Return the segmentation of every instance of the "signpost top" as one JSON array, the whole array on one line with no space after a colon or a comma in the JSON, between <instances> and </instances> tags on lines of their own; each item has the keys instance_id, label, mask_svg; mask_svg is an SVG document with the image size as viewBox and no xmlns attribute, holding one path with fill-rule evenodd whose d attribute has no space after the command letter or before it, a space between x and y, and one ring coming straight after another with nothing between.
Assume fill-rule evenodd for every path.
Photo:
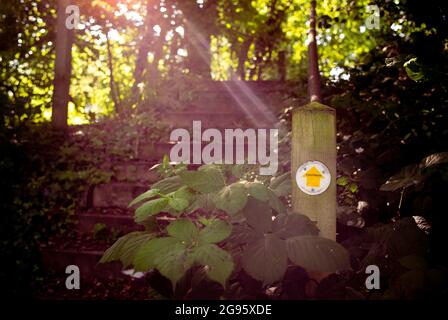
<instances>
[{"instance_id":1,"label":"signpost top","mask_svg":"<svg viewBox=\"0 0 448 320\"><path fill-rule=\"evenodd\" d=\"M295 108L293 112L302 111L318 111L331 112L335 112L335 109L331 107L325 105L315 101L300 107L296 108Z\"/></svg>"}]
</instances>

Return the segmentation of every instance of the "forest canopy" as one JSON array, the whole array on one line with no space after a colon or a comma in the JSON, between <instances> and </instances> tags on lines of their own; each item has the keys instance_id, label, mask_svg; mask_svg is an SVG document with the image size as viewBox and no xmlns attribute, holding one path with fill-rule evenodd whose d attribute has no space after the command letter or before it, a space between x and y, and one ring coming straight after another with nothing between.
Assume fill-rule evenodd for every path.
<instances>
[{"instance_id":1,"label":"forest canopy","mask_svg":"<svg viewBox=\"0 0 448 320\"><path fill-rule=\"evenodd\" d=\"M79 7L79 21L74 32L72 51L72 77L70 81L69 124L88 123L112 114L121 108L132 108L140 101L154 98L160 82L166 79L181 79L187 75L218 80L296 80L306 78L309 1L293 0L274 0L252 1L242 0L220 1L134 0L88 1L81 0L72 2ZM10 123L46 121L50 119L55 55L55 35L58 31L57 20L57 1L8 0L1 3L1 93L7 107L2 109L3 121ZM437 17L423 21L419 16L417 1L379 1L382 11L378 28L367 29L366 20L376 12L368 7L370 0L317 1L318 23L318 43L322 76L332 80L349 79L349 69L368 61L370 51L380 49L387 42L412 42L413 33L423 34L427 37L442 37L443 31Z\"/></svg>"}]
</instances>

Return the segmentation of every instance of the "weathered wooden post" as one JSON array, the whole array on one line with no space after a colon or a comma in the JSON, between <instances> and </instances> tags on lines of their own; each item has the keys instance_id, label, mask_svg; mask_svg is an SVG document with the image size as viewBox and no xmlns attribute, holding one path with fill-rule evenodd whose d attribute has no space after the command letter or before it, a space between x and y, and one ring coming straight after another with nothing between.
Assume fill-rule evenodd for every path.
<instances>
[{"instance_id":1,"label":"weathered wooden post","mask_svg":"<svg viewBox=\"0 0 448 320\"><path fill-rule=\"evenodd\" d=\"M336 239L336 119L335 110L320 103L321 100L315 25L316 25L316 16L315 11L316 1L312 0L309 37L309 78L308 82L309 88L310 104L294 109L292 117L292 151L291 155L292 189L292 206L294 211L305 215L317 223L321 236L334 240Z\"/></svg>"}]
</instances>

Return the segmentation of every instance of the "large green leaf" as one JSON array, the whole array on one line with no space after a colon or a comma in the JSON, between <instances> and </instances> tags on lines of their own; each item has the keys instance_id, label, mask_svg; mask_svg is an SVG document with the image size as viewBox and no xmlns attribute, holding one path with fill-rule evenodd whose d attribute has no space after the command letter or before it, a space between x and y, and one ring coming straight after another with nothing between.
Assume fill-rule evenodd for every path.
<instances>
[{"instance_id":1,"label":"large green leaf","mask_svg":"<svg viewBox=\"0 0 448 320\"><path fill-rule=\"evenodd\" d=\"M186 209L189 205L189 204L188 200L181 198L170 198L168 202L169 206L179 212L180 212Z\"/></svg>"},{"instance_id":2,"label":"large green leaf","mask_svg":"<svg viewBox=\"0 0 448 320\"><path fill-rule=\"evenodd\" d=\"M168 198L160 198L158 199L150 200L139 207L135 212L135 220L138 224L144 221L149 217L153 215L157 214L161 212L167 207L169 200Z\"/></svg>"},{"instance_id":3,"label":"large green leaf","mask_svg":"<svg viewBox=\"0 0 448 320\"><path fill-rule=\"evenodd\" d=\"M269 197L269 204L273 210L274 209L277 213L286 213L286 209L283 203L273 191L269 189L268 195Z\"/></svg>"},{"instance_id":4,"label":"large green leaf","mask_svg":"<svg viewBox=\"0 0 448 320\"><path fill-rule=\"evenodd\" d=\"M233 259L231 255L227 252L214 244L206 244L198 247L194 250L193 254L195 258L195 262L199 264L203 265L207 267L207 274L209 278L213 280L218 282L224 286L234 267Z\"/></svg>"},{"instance_id":5,"label":"large green leaf","mask_svg":"<svg viewBox=\"0 0 448 320\"><path fill-rule=\"evenodd\" d=\"M222 220L216 219L202 229L199 233L199 241L202 245L202 243L217 243L224 240L231 234L232 228L229 224Z\"/></svg>"},{"instance_id":6,"label":"large green leaf","mask_svg":"<svg viewBox=\"0 0 448 320\"><path fill-rule=\"evenodd\" d=\"M195 171L184 171L179 174L181 178L183 183L192 189L199 192L204 193L208 193L220 190L225 186L225 179L223 173L219 169L213 168L208 168L207 170Z\"/></svg>"},{"instance_id":7,"label":"large green leaf","mask_svg":"<svg viewBox=\"0 0 448 320\"><path fill-rule=\"evenodd\" d=\"M144 200L150 199L151 198L155 196L160 194L160 190L156 189L150 189L137 197L127 206L130 207Z\"/></svg>"},{"instance_id":8,"label":"large green leaf","mask_svg":"<svg viewBox=\"0 0 448 320\"><path fill-rule=\"evenodd\" d=\"M426 157L421 161L419 166L423 169L436 165L446 163L448 163L448 152L443 152L439 153L436 153Z\"/></svg>"},{"instance_id":9,"label":"large green leaf","mask_svg":"<svg viewBox=\"0 0 448 320\"><path fill-rule=\"evenodd\" d=\"M154 233L142 232L132 232L119 238L111 247L106 250L101 259L99 263L104 263L113 261L120 260L125 268L129 266L133 263L134 257L136 253L140 248L144 244L154 237Z\"/></svg>"},{"instance_id":10,"label":"large green leaf","mask_svg":"<svg viewBox=\"0 0 448 320\"><path fill-rule=\"evenodd\" d=\"M237 224L232 228L232 232L229 238L228 237L228 242L239 246L240 245L244 245L254 241L259 238L263 237L262 233L257 232L248 226L244 225L241 225Z\"/></svg>"},{"instance_id":11,"label":"large green leaf","mask_svg":"<svg viewBox=\"0 0 448 320\"><path fill-rule=\"evenodd\" d=\"M270 206L265 202L260 201L250 197L243 211L245 217L247 222L252 228L261 233L265 233L271 231L272 221L272 212Z\"/></svg>"},{"instance_id":12,"label":"large green leaf","mask_svg":"<svg viewBox=\"0 0 448 320\"><path fill-rule=\"evenodd\" d=\"M281 279L286 271L287 265L287 254L285 241L272 234L268 234L263 237L247 245L244 251L242 259L242 264L245 271L253 278L261 281L265 284L270 284Z\"/></svg>"},{"instance_id":13,"label":"large green leaf","mask_svg":"<svg viewBox=\"0 0 448 320\"><path fill-rule=\"evenodd\" d=\"M274 192L276 195L281 196L285 196L291 193L292 192L291 173L290 171L279 176L274 178L271 182L269 186Z\"/></svg>"},{"instance_id":14,"label":"large green leaf","mask_svg":"<svg viewBox=\"0 0 448 320\"><path fill-rule=\"evenodd\" d=\"M402 188L406 188L419 183L423 179L418 165L408 165L399 172L387 180L380 188L381 191L394 191Z\"/></svg>"},{"instance_id":15,"label":"large green leaf","mask_svg":"<svg viewBox=\"0 0 448 320\"><path fill-rule=\"evenodd\" d=\"M289 259L294 263L308 270L323 272L334 272L351 269L348 253L346 249L336 242L328 239L316 236L298 236L286 239L286 246Z\"/></svg>"},{"instance_id":16,"label":"large green leaf","mask_svg":"<svg viewBox=\"0 0 448 320\"><path fill-rule=\"evenodd\" d=\"M191 205L187 208L187 212L191 213L199 209L202 209L210 212L216 209L216 207L214 203L214 199L215 199L217 193L215 192L211 192L213 193L201 194L196 194L193 198L191 202Z\"/></svg>"},{"instance_id":17,"label":"large green leaf","mask_svg":"<svg viewBox=\"0 0 448 320\"><path fill-rule=\"evenodd\" d=\"M181 241L185 241L188 244L192 243L196 241L198 236L198 229L192 221L188 219L179 219L172 222L168 225L167 230L168 234L173 237Z\"/></svg>"},{"instance_id":18,"label":"large green leaf","mask_svg":"<svg viewBox=\"0 0 448 320\"><path fill-rule=\"evenodd\" d=\"M246 204L248 198L246 189L242 183L237 182L225 187L220 191L219 191L214 199L214 202L217 208L226 212L232 215L238 212L244 208Z\"/></svg>"},{"instance_id":19,"label":"large green leaf","mask_svg":"<svg viewBox=\"0 0 448 320\"><path fill-rule=\"evenodd\" d=\"M174 215L179 215L178 211L179 212L181 212L187 209L190 204L190 202L193 197L193 195L188 188L189 187L184 186L169 195L170 197L169 202L169 206L177 211Z\"/></svg>"},{"instance_id":20,"label":"large green leaf","mask_svg":"<svg viewBox=\"0 0 448 320\"><path fill-rule=\"evenodd\" d=\"M171 237L162 237L160 238L156 238L151 240L145 244L136 252L133 263L135 270L140 271L147 271L150 269L157 267L155 262L157 257L165 254L174 248L175 250L181 243L178 239Z\"/></svg>"},{"instance_id":21,"label":"large green leaf","mask_svg":"<svg viewBox=\"0 0 448 320\"><path fill-rule=\"evenodd\" d=\"M172 176L174 177L169 177L159 181L156 183L152 185L152 189L158 189L163 194L167 194L173 192L177 190L183 186L182 179L178 176Z\"/></svg>"},{"instance_id":22,"label":"large green leaf","mask_svg":"<svg viewBox=\"0 0 448 320\"><path fill-rule=\"evenodd\" d=\"M295 213L290 214L281 214L277 216L273 222L272 231L274 233L281 239L285 239L296 236L307 235L318 235L319 231L315 224L306 216L301 214Z\"/></svg>"},{"instance_id":23,"label":"large green leaf","mask_svg":"<svg viewBox=\"0 0 448 320\"><path fill-rule=\"evenodd\" d=\"M267 187L262 183L258 182L248 182L245 184L249 195L250 195L256 199L261 201L265 201L269 200L269 191Z\"/></svg>"}]
</instances>

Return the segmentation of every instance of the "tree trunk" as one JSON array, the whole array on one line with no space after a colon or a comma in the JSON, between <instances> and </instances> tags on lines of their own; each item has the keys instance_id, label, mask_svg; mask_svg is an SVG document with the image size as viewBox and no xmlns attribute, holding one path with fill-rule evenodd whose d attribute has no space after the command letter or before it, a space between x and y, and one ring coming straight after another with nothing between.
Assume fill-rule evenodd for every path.
<instances>
[{"instance_id":1,"label":"tree trunk","mask_svg":"<svg viewBox=\"0 0 448 320\"><path fill-rule=\"evenodd\" d=\"M309 92L310 102L321 102L320 79L318 61L318 55L316 39L316 0L311 0L310 28L308 36L308 43L309 41L308 50L309 67L308 76L308 86Z\"/></svg>"},{"instance_id":2,"label":"tree trunk","mask_svg":"<svg viewBox=\"0 0 448 320\"><path fill-rule=\"evenodd\" d=\"M74 30L69 30L66 26L66 13L65 11L68 5L70 5L71 0L59 0L58 5L55 47L55 64L53 97L52 120L52 125L58 129L63 129L67 128L68 110L68 103L70 99L69 92L70 86L72 54L71 52L74 39Z\"/></svg>"},{"instance_id":3,"label":"tree trunk","mask_svg":"<svg viewBox=\"0 0 448 320\"><path fill-rule=\"evenodd\" d=\"M114 104L114 108L117 114L122 112L120 111L122 111L117 85L114 78L114 75L113 60L111 47L110 40L108 33L109 30L106 30L106 40L108 59L109 77L109 81L111 93L111 96Z\"/></svg>"},{"instance_id":4,"label":"tree trunk","mask_svg":"<svg viewBox=\"0 0 448 320\"><path fill-rule=\"evenodd\" d=\"M245 39L241 46L240 50L238 53L238 61L237 74L239 75L240 79L244 81L246 79L245 72L245 64L251 44L253 40L252 37L248 37L250 38Z\"/></svg>"},{"instance_id":5,"label":"tree trunk","mask_svg":"<svg viewBox=\"0 0 448 320\"><path fill-rule=\"evenodd\" d=\"M140 43L137 56L134 72L134 82L131 91L131 105L138 101L138 86L143 80L144 70L146 69L148 62L148 55L150 48L154 41L153 20L152 15L158 10L153 7L153 2L150 0L148 0L146 6L146 15L144 25L144 34Z\"/></svg>"}]
</instances>

